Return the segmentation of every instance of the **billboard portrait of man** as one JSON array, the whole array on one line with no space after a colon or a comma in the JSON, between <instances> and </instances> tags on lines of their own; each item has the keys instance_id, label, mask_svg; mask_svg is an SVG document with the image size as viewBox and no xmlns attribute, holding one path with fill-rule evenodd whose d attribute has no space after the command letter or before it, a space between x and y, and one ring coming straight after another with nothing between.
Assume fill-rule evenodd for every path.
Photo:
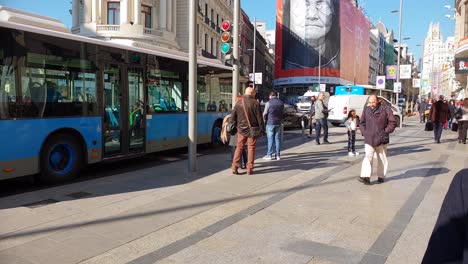
<instances>
[{"instance_id":1,"label":"billboard portrait of man","mask_svg":"<svg viewBox=\"0 0 468 264\"><path fill-rule=\"evenodd\" d=\"M282 57L282 69L319 68L319 53L321 56L320 66L323 68L339 68L340 60L340 37L339 0L283 0L283 25L282 30L283 34Z\"/></svg>"}]
</instances>

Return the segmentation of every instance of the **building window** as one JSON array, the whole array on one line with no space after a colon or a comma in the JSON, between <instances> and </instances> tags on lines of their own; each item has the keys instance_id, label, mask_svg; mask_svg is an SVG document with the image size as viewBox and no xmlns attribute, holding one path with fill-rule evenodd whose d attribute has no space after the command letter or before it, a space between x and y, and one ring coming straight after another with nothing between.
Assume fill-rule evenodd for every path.
<instances>
[{"instance_id":1,"label":"building window","mask_svg":"<svg viewBox=\"0 0 468 264\"><path fill-rule=\"evenodd\" d=\"M198 23L197 26L196 31L197 29L196 33L197 45L201 44L200 43L200 28Z\"/></svg>"},{"instance_id":2,"label":"building window","mask_svg":"<svg viewBox=\"0 0 468 264\"><path fill-rule=\"evenodd\" d=\"M152 12L151 7L147 6L142 6L141 13L143 14L141 14L143 21L142 21L145 28L152 28L152 18L151 14Z\"/></svg>"},{"instance_id":3,"label":"building window","mask_svg":"<svg viewBox=\"0 0 468 264\"><path fill-rule=\"evenodd\" d=\"M209 35L205 34L205 46L204 48L207 52L208 48L208 36Z\"/></svg>"},{"instance_id":4,"label":"building window","mask_svg":"<svg viewBox=\"0 0 468 264\"><path fill-rule=\"evenodd\" d=\"M107 19L107 23L110 25L119 25L120 23L120 2L108 2L108 7L107 5L108 10Z\"/></svg>"},{"instance_id":5,"label":"building window","mask_svg":"<svg viewBox=\"0 0 468 264\"><path fill-rule=\"evenodd\" d=\"M214 55L213 52L213 45L214 47L213 42L213 38L211 38L210 45L211 54Z\"/></svg>"}]
</instances>

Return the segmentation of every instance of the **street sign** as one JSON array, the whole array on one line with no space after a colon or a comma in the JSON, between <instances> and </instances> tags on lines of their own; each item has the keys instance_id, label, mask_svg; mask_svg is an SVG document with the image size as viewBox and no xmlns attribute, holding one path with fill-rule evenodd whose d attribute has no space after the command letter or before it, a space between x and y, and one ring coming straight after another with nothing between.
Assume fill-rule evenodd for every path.
<instances>
[{"instance_id":1,"label":"street sign","mask_svg":"<svg viewBox=\"0 0 468 264\"><path fill-rule=\"evenodd\" d=\"M377 76L376 81L376 88L379 89L385 89L385 77L387 76Z\"/></svg>"},{"instance_id":2,"label":"street sign","mask_svg":"<svg viewBox=\"0 0 468 264\"><path fill-rule=\"evenodd\" d=\"M325 92L326 90L326 84L320 84L320 90L321 92Z\"/></svg>"},{"instance_id":3,"label":"street sign","mask_svg":"<svg viewBox=\"0 0 468 264\"><path fill-rule=\"evenodd\" d=\"M410 64L406 64L404 65L400 65L400 79L411 79L411 66Z\"/></svg>"},{"instance_id":4,"label":"street sign","mask_svg":"<svg viewBox=\"0 0 468 264\"><path fill-rule=\"evenodd\" d=\"M401 82L395 82L394 85L394 92L397 93L401 93Z\"/></svg>"},{"instance_id":5,"label":"street sign","mask_svg":"<svg viewBox=\"0 0 468 264\"><path fill-rule=\"evenodd\" d=\"M413 78L412 83L413 88L421 88L421 79Z\"/></svg>"},{"instance_id":6,"label":"street sign","mask_svg":"<svg viewBox=\"0 0 468 264\"><path fill-rule=\"evenodd\" d=\"M261 72L259 73L255 73L255 84L262 84L262 74ZM249 81L253 81L254 77L253 79L253 73L250 73L249 76Z\"/></svg>"}]
</instances>

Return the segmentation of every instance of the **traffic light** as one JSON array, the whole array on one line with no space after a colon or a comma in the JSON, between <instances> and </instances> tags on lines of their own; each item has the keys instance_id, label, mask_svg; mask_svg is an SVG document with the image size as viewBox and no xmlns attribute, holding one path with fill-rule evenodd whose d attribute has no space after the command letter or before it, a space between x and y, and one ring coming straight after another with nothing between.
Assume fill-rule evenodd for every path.
<instances>
[{"instance_id":1,"label":"traffic light","mask_svg":"<svg viewBox=\"0 0 468 264\"><path fill-rule=\"evenodd\" d=\"M223 31L223 32L221 35L221 42L222 40L221 51L222 53L227 54L231 53L232 49L232 40L231 31L232 27L230 21L226 20L225 19L222 23L221 27Z\"/></svg>"}]
</instances>

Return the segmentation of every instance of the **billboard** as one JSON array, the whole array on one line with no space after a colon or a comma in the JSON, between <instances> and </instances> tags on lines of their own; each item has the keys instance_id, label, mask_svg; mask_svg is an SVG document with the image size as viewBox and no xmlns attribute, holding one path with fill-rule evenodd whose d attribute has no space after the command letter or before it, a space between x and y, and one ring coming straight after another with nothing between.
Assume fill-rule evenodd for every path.
<instances>
[{"instance_id":1,"label":"billboard","mask_svg":"<svg viewBox=\"0 0 468 264\"><path fill-rule=\"evenodd\" d=\"M345 84L352 82L357 83L367 83L368 79L369 59L369 36L370 24L360 11L351 4L349 0L333 0L315 1L293 0L277 0L277 24L275 52L276 56L275 67L275 85L296 84L307 84L318 83L320 73L320 83Z\"/></svg>"},{"instance_id":2,"label":"billboard","mask_svg":"<svg viewBox=\"0 0 468 264\"><path fill-rule=\"evenodd\" d=\"M397 79L398 66L396 65L387 65L386 68L386 79L390 79L395 80Z\"/></svg>"}]
</instances>

